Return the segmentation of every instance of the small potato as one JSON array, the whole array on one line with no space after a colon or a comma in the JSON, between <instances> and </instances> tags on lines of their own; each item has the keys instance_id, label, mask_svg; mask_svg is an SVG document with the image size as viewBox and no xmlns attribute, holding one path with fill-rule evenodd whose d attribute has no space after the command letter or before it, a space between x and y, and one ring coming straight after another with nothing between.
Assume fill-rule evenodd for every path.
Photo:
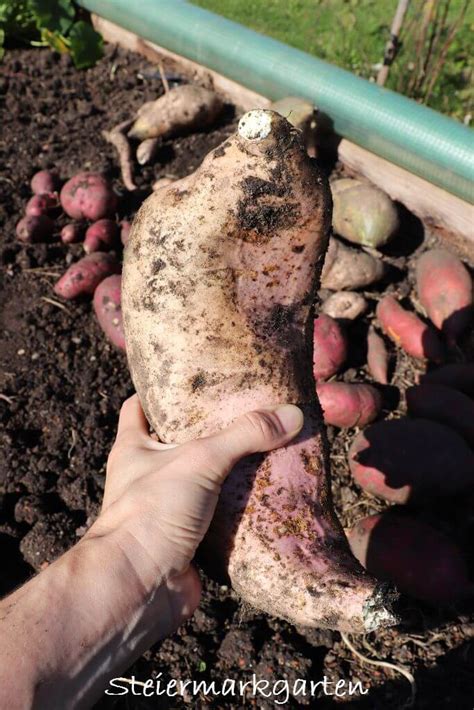
<instances>
[{"instance_id":1,"label":"small potato","mask_svg":"<svg viewBox=\"0 0 474 710\"><path fill-rule=\"evenodd\" d=\"M382 406L382 398L380 392L373 386L366 384L350 384L342 382L322 382L317 385L317 393L323 412L325 423L342 428L355 427L364 427L375 419L380 413Z\"/></svg>"},{"instance_id":2,"label":"small potato","mask_svg":"<svg viewBox=\"0 0 474 710\"><path fill-rule=\"evenodd\" d=\"M470 446L474 448L474 401L463 393L442 384L423 384L406 389L406 396L408 412L411 416L428 419L442 423L456 431L462 436Z\"/></svg>"},{"instance_id":3,"label":"small potato","mask_svg":"<svg viewBox=\"0 0 474 710\"><path fill-rule=\"evenodd\" d=\"M47 216L43 214L32 216L34 215L26 216L19 221L16 227L16 235L19 240L26 243L31 243L38 242L49 237L52 233L54 229L54 222Z\"/></svg>"},{"instance_id":4,"label":"small potato","mask_svg":"<svg viewBox=\"0 0 474 710\"><path fill-rule=\"evenodd\" d=\"M402 348L411 356L420 359L429 359L440 363L444 358L444 348L435 330L424 322L414 313L403 308L393 296L387 295L379 301L376 311L378 319L383 330L396 345Z\"/></svg>"},{"instance_id":5,"label":"small potato","mask_svg":"<svg viewBox=\"0 0 474 710\"><path fill-rule=\"evenodd\" d=\"M82 239L84 230L82 225L75 223L69 223L62 228L60 235L61 241L66 244L75 243L79 242Z\"/></svg>"},{"instance_id":6,"label":"small potato","mask_svg":"<svg viewBox=\"0 0 474 710\"><path fill-rule=\"evenodd\" d=\"M474 397L474 363L452 363L431 371L421 376L420 380L422 384L426 383L441 384L448 386L456 390L463 392L469 396Z\"/></svg>"},{"instance_id":7,"label":"small potato","mask_svg":"<svg viewBox=\"0 0 474 710\"><path fill-rule=\"evenodd\" d=\"M399 223L398 213L395 205L387 195L373 184L350 178L342 178L331 183L333 199L333 228L336 233L353 243L374 248L379 248L387 243L394 235L398 229Z\"/></svg>"},{"instance_id":8,"label":"small potato","mask_svg":"<svg viewBox=\"0 0 474 710\"><path fill-rule=\"evenodd\" d=\"M313 351L313 371L316 382L317 381L326 379L337 373L345 361L347 356L347 343L345 335L340 325L333 318L323 313L314 320Z\"/></svg>"},{"instance_id":9,"label":"small potato","mask_svg":"<svg viewBox=\"0 0 474 710\"><path fill-rule=\"evenodd\" d=\"M125 350L125 339L123 327L121 300L121 276L117 273L106 278L99 284L94 293L93 304L98 321L109 341L119 349Z\"/></svg>"},{"instance_id":10,"label":"small potato","mask_svg":"<svg viewBox=\"0 0 474 710\"><path fill-rule=\"evenodd\" d=\"M115 257L110 254L101 252L97 252L86 256L71 265L55 285L54 290L56 294L66 299L73 299L83 295L92 295L99 284L106 277L120 272L120 266Z\"/></svg>"},{"instance_id":11,"label":"small potato","mask_svg":"<svg viewBox=\"0 0 474 710\"><path fill-rule=\"evenodd\" d=\"M130 222L126 220L123 220L120 224L120 239L123 246L124 247L127 245L129 238L131 227L132 226Z\"/></svg>"},{"instance_id":12,"label":"small potato","mask_svg":"<svg viewBox=\"0 0 474 710\"><path fill-rule=\"evenodd\" d=\"M474 584L470 581L467 565L457 547L447 538L434 528L421 521L397 511L390 510L380 515L372 515L361 520L351 529L346 532L350 547L354 555L369 573L383 581L391 582L402 592L435 605L453 603L474 594Z\"/></svg>"},{"instance_id":13,"label":"small potato","mask_svg":"<svg viewBox=\"0 0 474 710\"><path fill-rule=\"evenodd\" d=\"M361 316L367 309L368 305L366 300L361 294L351 291L340 291L333 294L326 299L321 308L322 312L335 319L348 320L354 320Z\"/></svg>"},{"instance_id":14,"label":"small potato","mask_svg":"<svg viewBox=\"0 0 474 710\"><path fill-rule=\"evenodd\" d=\"M358 250L348 247L335 238L331 237L325 259L321 277L321 287L336 291L357 289L366 287L380 280L385 275L385 267L383 262L362 250Z\"/></svg>"},{"instance_id":15,"label":"small potato","mask_svg":"<svg viewBox=\"0 0 474 710\"><path fill-rule=\"evenodd\" d=\"M59 201L57 193L42 193L40 194L35 194L28 202L25 209L26 216L38 216L47 214L59 206Z\"/></svg>"},{"instance_id":16,"label":"small potato","mask_svg":"<svg viewBox=\"0 0 474 710\"><path fill-rule=\"evenodd\" d=\"M85 234L84 249L86 253L90 253L98 251L105 251L110 250L114 246L118 239L119 229L117 223L109 219L101 219L89 226Z\"/></svg>"},{"instance_id":17,"label":"small potato","mask_svg":"<svg viewBox=\"0 0 474 710\"><path fill-rule=\"evenodd\" d=\"M355 481L368 493L395 503L405 503L414 500L418 502L441 496L456 494L474 486L474 455L460 435L442 424L424 419L402 419L378 422L370 426L356 436L349 451L349 466Z\"/></svg>"},{"instance_id":18,"label":"small potato","mask_svg":"<svg viewBox=\"0 0 474 710\"><path fill-rule=\"evenodd\" d=\"M59 190L60 184L59 176L54 171L42 170L34 175L31 181L31 189L34 194L53 193Z\"/></svg>"},{"instance_id":19,"label":"small potato","mask_svg":"<svg viewBox=\"0 0 474 710\"><path fill-rule=\"evenodd\" d=\"M384 340L376 331L372 326L369 330L367 340L367 363L369 371L374 381L384 385L388 384L388 378L389 356Z\"/></svg>"},{"instance_id":20,"label":"small potato","mask_svg":"<svg viewBox=\"0 0 474 710\"><path fill-rule=\"evenodd\" d=\"M455 344L460 335L468 328L473 316L473 287L471 275L460 259L452 253L442 249L433 249L424 253L418 260L416 270L416 281L418 296L428 316L435 326L443 332L451 345Z\"/></svg>"},{"instance_id":21,"label":"small potato","mask_svg":"<svg viewBox=\"0 0 474 710\"><path fill-rule=\"evenodd\" d=\"M117 197L108 181L100 174L83 172L76 175L65 183L61 191L60 196L61 205L66 213L74 219L87 219L95 221L113 214L117 207Z\"/></svg>"}]
</instances>

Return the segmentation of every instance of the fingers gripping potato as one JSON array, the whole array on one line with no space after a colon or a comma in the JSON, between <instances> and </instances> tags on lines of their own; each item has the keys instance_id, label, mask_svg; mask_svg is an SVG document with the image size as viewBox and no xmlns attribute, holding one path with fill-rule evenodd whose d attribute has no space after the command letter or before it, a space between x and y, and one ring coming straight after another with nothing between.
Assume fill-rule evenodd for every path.
<instances>
[{"instance_id":1,"label":"fingers gripping potato","mask_svg":"<svg viewBox=\"0 0 474 710\"><path fill-rule=\"evenodd\" d=\"M298 403L305 412L305 427L291 446L237 464L226 482L205 544L213 561L223 561L235 589L248 602L269 613L301 624L362 632L395 621L384 604L384 593L351 555L331 504L326 440L312 374L312 300L325 251L330 220L330 198L328 186L306 154L298 132L276 113L257 109L242 117L238 133L209 154L195 173L151 195L137 214L125 253L122 300L128 357L134 382L148 418L164 442L181 442L219 429L244 412L282 402Z\"/></svg>"}]
</instances>

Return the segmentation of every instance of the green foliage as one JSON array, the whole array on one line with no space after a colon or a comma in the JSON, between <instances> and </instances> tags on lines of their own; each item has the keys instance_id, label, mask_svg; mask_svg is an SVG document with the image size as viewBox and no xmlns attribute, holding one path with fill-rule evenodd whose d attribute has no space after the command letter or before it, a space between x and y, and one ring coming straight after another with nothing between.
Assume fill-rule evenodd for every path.
<instances>
[{"instance_id":1,"label":"green foliage","mask_svg":"<svg viewBox=\"0 0 474 710\"><path fill-rule=\"evenodd\" d=\"M76 10L72 0L0 0L0 59L3 55L5 42L15 43L27 43L37 46L49 46L54 50L61 53L70 53L76 68L86 68L92 66L103 54L103 41L100 34L96 32L90 24L80 19L76 21Z\"/></svg>"}]
</instances>

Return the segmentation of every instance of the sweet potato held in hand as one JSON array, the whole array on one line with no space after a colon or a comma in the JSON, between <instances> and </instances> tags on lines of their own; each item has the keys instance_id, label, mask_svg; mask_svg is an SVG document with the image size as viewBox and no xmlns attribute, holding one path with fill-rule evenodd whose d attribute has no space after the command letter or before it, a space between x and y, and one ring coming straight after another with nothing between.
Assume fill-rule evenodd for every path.
<instances>
[{"instance_id":1,"label":"sweet potato held in hand","mask_svg":"<svg viewBox=\"0 0 474 710\"><path fill-rule=\"evenodd\" d=\"M241 119L238 132L209 154L195 173L149 196L136 216L125 253L122 300L128 356L134 382L146 414L162 441L180 443L212 432L230 423L241 413L286 402L299 403L305 414L305 427L289 447L246 459L237 465L226 480L205 546L214 564L224 562L235 590L248 602L269 613L298 624L364 632L395 621L385 604L385 591L361 567L351 554L331 504L327 444L312 373L312 302L326 246L330 219L330 196L326 182L306 154L300 136L285 119L273 112L255 109Z\"/></svg>"}]
</instances>

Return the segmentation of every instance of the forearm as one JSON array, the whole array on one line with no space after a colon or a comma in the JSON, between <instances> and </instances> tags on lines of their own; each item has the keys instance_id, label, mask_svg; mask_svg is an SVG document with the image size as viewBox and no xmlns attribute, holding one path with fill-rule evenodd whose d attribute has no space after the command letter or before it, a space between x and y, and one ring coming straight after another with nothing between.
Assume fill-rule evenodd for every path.
<instances>
[{"instance_id":1,"label":"forearm","mask_svg":"<svg viewBox=\"0 0 474 710\"><path fill-rule=\"evenodd\" d=\"M157 568L147 559L143 549L131 540L124 541L111 535L97 538L86 538L57 561L0 604L0 707L19 708L73 708L90 706L110 678L124 670L148 647L172 628L175 620L171 619L170 594L179 595L179 581L164 583Z\"/></svg>"}]
</instances>

